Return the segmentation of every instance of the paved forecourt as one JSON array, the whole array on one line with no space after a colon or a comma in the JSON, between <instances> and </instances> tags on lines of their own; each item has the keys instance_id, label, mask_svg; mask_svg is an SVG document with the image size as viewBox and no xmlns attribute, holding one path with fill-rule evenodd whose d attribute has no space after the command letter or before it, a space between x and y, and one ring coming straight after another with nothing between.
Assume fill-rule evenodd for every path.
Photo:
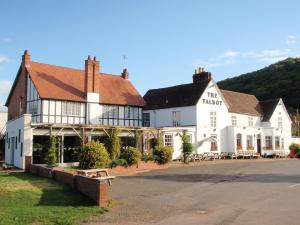
<instances>
[{"instance_id":1,"label":"paved forecourt","mask_svg":"<svg viewBox=\"0 0 300 225\"><path fill-rule=\"evenodd\" d=\"M132 177L120 177L115 180L111 188L111 195L114 200L113 210L100 218L93 224L120 224L124 225L151 224L169 224L176 225L186 224L193 225L206 224L239 225L262 224L266 225L299 224L300 202L300 160L270 160L264 162L254 161L243 162L235 161L231 163L220 163L173 168L145 173Z\"/></svg>"}]
</instances>

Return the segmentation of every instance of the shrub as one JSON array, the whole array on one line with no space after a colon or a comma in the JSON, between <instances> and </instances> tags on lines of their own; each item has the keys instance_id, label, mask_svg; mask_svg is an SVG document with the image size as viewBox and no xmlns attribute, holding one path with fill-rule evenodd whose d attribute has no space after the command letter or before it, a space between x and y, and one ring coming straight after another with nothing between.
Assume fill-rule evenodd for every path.
<instances>
[{"instance_id":1,"label":"shrub","mask_svg":"<svg viewBox=\"0 0 300 225\"><path fill-rule=\"evenodd\" d=\"M170 147L164 146L156 146L154 149L153 153L154 157L154 160L159 164L165 164L169 162L170 160L171 162L172 156L172 149Z\"/></svg>"},{"instance_id":2,"label":"shrub","mask_svg":"<svg viewBox=\"0 0 300 225\"><path fill-rule=\"evenodd\" d=\"M124 148L121 153L121 158L126 160L127 164L130 166L138 163L138 162L141 158L141 152L135 148L133 147L126 147L128 148Z\"/></svg>"},{"instance_id":3,"label":"shrub","mask_svg":"<svg viewBox=\"0 0 300 225\"><path fill-rule=\"evenodd\" d=\"M47 165L47 166L52 167L56 165L57 161L57 141L56 137L52 136L51 136L49 140L48 147L48 151L45 156L45 161Z\"/></svg>"},{"instance_id":4,"label":"shrub","mask_svg":"<svg viewBox=\"0 0 300 225\"><path fill-rule=\"evenodd\" d=\"M192 154L193 148L192 144L189 141L189 137L186 130L184 130L182 135L180 135L182 140L183 146L183 150L182 150L184 161L184 163L188 163L189 156Z\"/></svg>"},{"instance_id":5,"label":"shrub","mask_svg":"<svg viewBox=\"0 0 300 225\"><path fill-rule=\"evenodd\" d=\"M86 144L85 144L80 154L79 161L79 167L83 169L102 168L106 167L106 166L110 165L111 161L108 153L104 145L101 143L97 141L93 141Z\"/></svg>"},{"instance_id":6,"label":"shrub","mask_svg":"<svg viewBox=\"0 0 300 225\"><path fill-rule=\"evenodd\" d=\"M141 158L141 161L147 162L150 161L154 161L154 157L152 155L144 154L143 154Z\"/></svg>"},{"instance_id":7,"label":"shrub","mask_svg":"<svg viewBox=\"0 0 300 225\"><path fill-rule=\"evenodd\" d=\"M120 137L118 136L120 131L116 128L112 128L108 133L108 137L105 142L105 146L107 149L110 155L110 158L113 160L119 158L120 154L121 145L120 141Z\"/></svg>"},{"instance_id":8,"label":"shrub","mask_svg":"<svg viewBox=\"0 0 300 225\"><path fill-rule=\"evenodd\" d=\"M289 147L290 150L294 150L296 153L300 151L300 145L295 143L292 143Z\"/></svg>"},{"instance_id":9,"label":"shrub","mask_svg":"<svg viewBox=\"0 0 300 225\"><path fill-rule=\"evenodd\" d=\"M112 160L111 165L111 166L109 167L114 168L118 166L120 166L127 167L128 165L128 164L125 159L114 159L116 160Z\"/></svg>"}]
</instances>

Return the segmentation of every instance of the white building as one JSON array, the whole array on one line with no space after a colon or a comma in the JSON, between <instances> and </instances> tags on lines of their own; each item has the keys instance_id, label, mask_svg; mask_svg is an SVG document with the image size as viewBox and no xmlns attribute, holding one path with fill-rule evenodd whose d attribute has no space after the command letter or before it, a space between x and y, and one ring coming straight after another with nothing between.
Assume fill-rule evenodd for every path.
<instances>
[{"instance_id":1,"label":"white building","mask_svg":"<svg viewBox=\"0 0 300 225\"><path fill-rule=\"evenodd\" d=\"M195 153L214 152L219 153L224 152L253 151L264 155L277 150L283 151L287 154L289 152L288 148L291 142L291 120L282 100L278 99L259 102L255 96L246 94L223 90L220 90L217 85L213 80L209 72L205 72L203 68L199 68L193 76L193 83L164 88L150 90L145 94L144 98L147 103L147 108L143 111L144 125L161 129L164 137L164 144L173 148L173 159L177 159L181 157L182 153L182 143L179 133L186 129L190 137Z\"/></svg>"},{"instance_id":2,"label":"white building","mask_svg":"<svg viewBox=\"0 0 300 225\"><path fill-rule=\"evenodd\" d=\"M106 135L106 129L111 129L111 127L122 127L121 137L133 136L131 130L136 130L141 128L142 124L142 109L146 103L129 80L129 75L126 69L119 75L108 74L100 72L100 64L98 60L89 58L85 61L85 69L83 70L63 67L36 62L31 61L27 50L23 56L21 65L7 100L6 105L8 108L8 116L5 155L5 162L24 169L27 164L32 163L42 163L46 149L42 146L46 143L50 135L56 135L59 139L59 151L58 159L59 163L66 163L74 161L74 156L79 143L84 142L93 138L100 138Z\"/></svg>"}]
</instances>

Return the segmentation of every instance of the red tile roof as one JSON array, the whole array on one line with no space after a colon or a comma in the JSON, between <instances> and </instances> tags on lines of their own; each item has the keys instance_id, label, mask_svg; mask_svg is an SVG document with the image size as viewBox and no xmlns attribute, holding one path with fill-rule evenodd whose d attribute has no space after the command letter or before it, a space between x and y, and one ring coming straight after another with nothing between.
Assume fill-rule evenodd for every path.
<instances>
[{"instance_id":1,"label":"red tile roof","mask_svg":"<svg viewBox=\"0 0 300 225\"><path fill-rule=\"evenodd\" d=\"M229 106L229 112L236 113L245 114L255 116L261 116L262 113L260 105L258 99L253 95L246 94L242 93L225 90L221 90L221 92Z\"/></svg>"},{"instance_id":2,"label":"red tile roof","mask_svg":"<svg viewBox=\"0 0 300 225\"><path fill-rule=\"evenodd\" d=\"M84 86L85 82L84 78L85 74L84 70L75 69L51 65L31 61L29 66L25 66L33 82L34 83L41 98L49 99L64 100L84 102L86 101L86 94L84 91ZM105 104L131 105L132 106L144 106L145 102L138 92L129 80L123 78L117 75L99 73L97 76L100 88L99 94L100 96L100 103Z\"/></svg>"}]
</instances>

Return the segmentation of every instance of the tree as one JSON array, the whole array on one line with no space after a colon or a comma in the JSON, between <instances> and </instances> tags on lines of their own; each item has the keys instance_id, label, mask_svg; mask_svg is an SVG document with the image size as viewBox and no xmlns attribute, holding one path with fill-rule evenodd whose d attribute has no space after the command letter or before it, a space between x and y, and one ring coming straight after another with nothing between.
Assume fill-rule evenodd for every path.
<instances>
[{"instance_id":1,"label":"tree","mask_svg":"<svg viewBox=\"0 0 300 225\"><path fill-rule=\"evenodd\" d=\"M119 158L120 156L121 143L120 141L119 134L120 132L118 128L112 128L111 130L107 132L107 136L108 136L105 142L105 146L110 155L110 158L113 160Z\"/></svg>"},{"instance_id":2,"label":"tree","mask_svg":"<svg viewBox=\"0 0 300 225\"><path fill-rule=\"evenodd\" d=\"M188 135L186 130L184 130L182 134L179 134L182 140L182 150L184 161L183 159L184 163L188 163L189 156L191 155L193 151L193 147L191 143L190 142L189 135Z\"/></svg>"},{"instance_id":3,"label":"tree","mask_svg":"<svg viewBox=\"0 0 300 225\"><path fill-rule=\"evenodd\" d=\"M53 136L51 136L49 140L48 147L48 151L45 157L45 161L47 165L47 166L52 167L56 165L57 161L57 138Z\"/></svg>"}]
</instances>

